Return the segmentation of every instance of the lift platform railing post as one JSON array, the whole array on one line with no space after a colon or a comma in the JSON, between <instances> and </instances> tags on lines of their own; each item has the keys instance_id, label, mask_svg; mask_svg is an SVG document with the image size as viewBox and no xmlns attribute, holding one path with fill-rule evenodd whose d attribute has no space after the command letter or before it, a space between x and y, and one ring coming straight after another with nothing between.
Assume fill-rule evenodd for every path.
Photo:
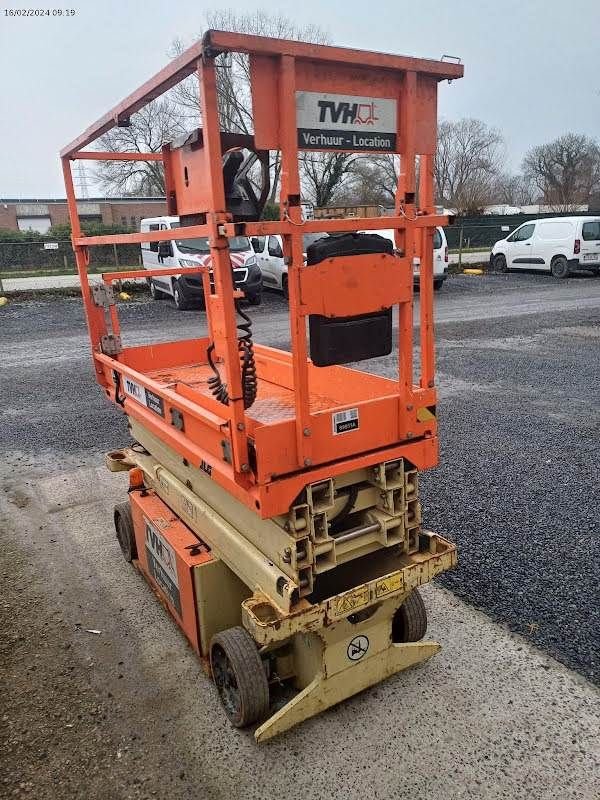
<instances>
[{"instance_id":1,"label":"lift platform railing post","mask_svg":"<svg viewBox=\"0 0 600 800\"><path fill-rule=\"evenodd\" d=\"M221 231L221 225L228 221L223 183L221 137L219 122L215 64L213 58L204 58L198 62L198 77L200 85L204 147L206 151L205 163L207 168L206 182L209 188L208 224L211 232L209 238L211 261L215 279L216 292L205 297L206 306L217 354L223 358L230 401L223 414L230 419L230 435L232 443L234 470L243 476L250 475L241 372L233 295L234 291L228 241Z\"/></svg>"},{"instance_id":2,"label":"lift platform railing post","mask_svg":"<svg viewBox=\"0 0 600 800\"><path fill-rule=\"evenodd\" d=\"M288 282L291 338L294 370L295 400L295 419L297 463L301 468L312 464L310 441L312 433L311 427L308 370L308 357L305 318L298 312L301 300L300 289L300 271L303 266L303 250L302 237L300 233L302 219L300 201L301 190L299 172L296 115L296 64L293 56L283 54L279 63L279 91L278 116L282 166L280 203L281 219L297 227L295 231L283 235L284 255L288 264Z\"/></svg>"}]
</instances>

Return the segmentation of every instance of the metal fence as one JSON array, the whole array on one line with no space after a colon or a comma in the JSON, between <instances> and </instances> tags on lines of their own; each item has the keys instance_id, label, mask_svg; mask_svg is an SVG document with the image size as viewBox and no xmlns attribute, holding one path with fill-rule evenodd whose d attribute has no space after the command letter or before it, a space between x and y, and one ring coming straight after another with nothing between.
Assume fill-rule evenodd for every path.
<instances>
[{"instance_id":1,"label":"metal fence","mask_svg":"<svg viewBox=\"0 0 600 800\"><path fill-rule=\"evenodd\" d=\"M75 260L70 240L54 240L56 241L0 242L0 274L9 277L11 273L42 272L69 274L76 272ZM114 245L90 247L90 271L116 269L123 267L138 267L141 263L140 245Z\"/></svg>"},{"instance_id":2,"label":"metal fence","mask_svg":"<svg viewBox=\"0 0 600 800\"><path fill-rule=\"evenodd\" d=\"M448 245L451 250L490 249L496 241L507 236L523 223L532 220L552 217L573 216L572 212L565 213L551 213L500 215L484 215L473 217L456 218L454 225L445 228ZM586 213L578 213L578 216L599 216L591 212Z\"/></svg>"}]
</instances>

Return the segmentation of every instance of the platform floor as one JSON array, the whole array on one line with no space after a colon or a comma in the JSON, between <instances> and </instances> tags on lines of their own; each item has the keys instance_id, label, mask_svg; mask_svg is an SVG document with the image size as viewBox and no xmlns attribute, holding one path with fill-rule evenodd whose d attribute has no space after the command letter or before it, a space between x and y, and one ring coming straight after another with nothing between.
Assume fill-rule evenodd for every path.
<instances>
[{"instance_id":1,"label":"platform floor","mask_svg":"<svg viewBox=\"0 0 600 800\"><path fill-rule=\"evenodd\" d=\"M251 408L247 410L248 416L257 422L266 424L288 420L295 418L295 403L293 390L258 377L258 386L257 397ZM175 384L180 383L184 384L203 395L212 396L207 381L214 373L207 364L193 364L189 365L147 372L148 377L159 383L166 388L174 388ZM339 405L339 401L329 396L318 393L311 393L310 406L312 412L322 411ZM221 376L225 379L224 365L219 365Z\"/></svg>"}]
</instances>

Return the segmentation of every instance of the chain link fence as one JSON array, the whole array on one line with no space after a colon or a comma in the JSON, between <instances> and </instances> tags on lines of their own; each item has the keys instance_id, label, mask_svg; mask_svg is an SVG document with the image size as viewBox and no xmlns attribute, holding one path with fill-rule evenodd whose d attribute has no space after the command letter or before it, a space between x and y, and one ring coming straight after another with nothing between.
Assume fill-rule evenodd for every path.
<instances>
[{"instance_id":1,"label":"chain link fence","mask_svg":"<svg viewBox=\"0 0 600 800\"><path fill-rule=\"evenodd\" d=\"M0 276L7 278L18 275L35 274L74 274L76 270L75 259L70 240L56 240L54 241L4 241L0 242ZM140 244L126 244L89 247L90 259L89 272L107 271L127 267L140 267L141 261Z\"/></svg>"},{"instance_id":2,"label":"chain link fence","mask_svg":"<svg viewBox=\"0 0 600 800\"><path fill-rule=\"evenodd\" d=\"M573 216L573 212L557 213L547 213L502 215L484 215L473 217L456 218L454 225L444 228L450 251L471 250L475 249L484 250L490 250L496 241L505 238L518 227L522 224L531 220L554 217ZM578 212L576 216L599 216L591 212Z\"/></svg>"}]
</instances>

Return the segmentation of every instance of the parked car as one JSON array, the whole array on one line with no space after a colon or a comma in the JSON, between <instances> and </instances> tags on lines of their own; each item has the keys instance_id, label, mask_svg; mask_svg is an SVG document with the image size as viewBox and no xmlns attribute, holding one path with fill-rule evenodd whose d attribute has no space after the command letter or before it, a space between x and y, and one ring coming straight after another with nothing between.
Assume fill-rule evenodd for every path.
<instances>
[{"instance_id":1,"label":"parked car","mask_svg":"<svg viewBox=\"0 0 600 800\"><path fill-rule=\"evenodd\" d=\"M446 237L443 228L437 227L434 232L433 245L433 275L434 289L437 291L441 289L448 274L448 249ZM415 285L418 286L420 281L420 257L416 254L413 259L413 280ZM395 242L394 230L390 229L376 231L362 231L368 233L376 233Z\"/></svg>"},{"instance_id":2,"label":"parked car","mask_svg":"<svg viewBox=\"0 0 600 800\"><path fill-rule=\"evenodd\" d=\"M264 286L282 291L286 298L288 294L287 266L284 261L281 235L270 235L268 236L252 237L251 243L261 271ZM306 249L314 242L328 235L324 233L309 233L303 235L304 254L306 259Z\"/></svg>"},{"instance_id":3,"label":"parked car","mask_svg":"<svg viewBox=\"0 0 600 800\"><path fill-rule=\"evenodd\" d=\"M548 271L557 278L565 278L575 269L589 269L600 275L600 218L573 216L531 220L522 224L506 238L498 241L493 246L490 257L490 264L496 271L504 271L512 269L528 269Z\"/></svg>"},{"instance_id":4,"label":"parked car","mask_svg":"<svg viewBox=\"0 0 600 800\"><path fill-rule=\"evenodd\" d=\"M148 269L176 266L188 267L210 265L210 251L207 237L159 242L142 242L141 247L143 268ZM250 304L257 305L261 303L262 279L259 265L248 238L244 236L237 236L229 239L229 249L235 288L244 291L247 300ZM189 274L162 276L149 279L150 291L154 299L166 294L172 297L177 308L182 310L190 307L194 301L202 303L204 299L204 293L201 275ZM176 215L142 219L140 225L141 232L175 229L180 227L180 220Z\"/></svg>"}]
</instances>

